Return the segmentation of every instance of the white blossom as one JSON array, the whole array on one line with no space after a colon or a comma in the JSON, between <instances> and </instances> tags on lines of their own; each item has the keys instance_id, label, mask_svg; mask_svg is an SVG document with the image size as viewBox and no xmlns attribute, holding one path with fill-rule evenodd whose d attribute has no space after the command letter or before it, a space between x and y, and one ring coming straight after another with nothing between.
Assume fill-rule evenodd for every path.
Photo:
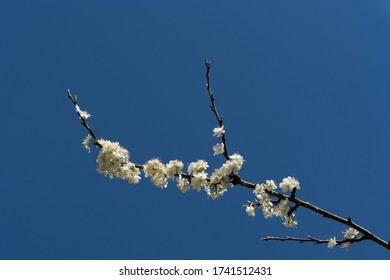
<instances>
[{"instance_id":1,"label":"white blossom","mask_svg":"<svg viewBox=\"0 0 390 280\"><path fill-rule=\"evenodd\" d=\"M283 179L283 180L279 185L279 187L284 191L282 192L292 191L294 188L299 189L300 189L300 185L297 179L293 178L295 177L288 177Z\"/></svg>"},{"instance_id":2,"label":"white blossom","mask_svg":"<svg viewBox=\"0 0 390 280\"><path fill-rule=\"evenodd\" d=\"M166 171L167 177L173 179L175 175L180 175L182 172L182 168L183 170L184 165L181 161L177 160L171 160L166 166Z\"/></svg>"},{"instance_id":3,"label":"white blossom","mask_svg":"<svg viewBox=\"0 0 390 280\"><path fill-rule=\"evenodd\" d=\"M133 163L129 162L128 162L122 166L118 171L118 177L127 181L132 184L137 184L141 178L140 175L141 172L140 171Z\"/></svg>"},{"instance_id":4,"label":"white blossom","mask_svg":"<svg viewBox=\"0 0 390 280\"><path fill-rule=\"evenodd\" d=\"M151 177L151 180L153 184L157 187L162 188L166 188L168 183L166 173L165 164L161 163L159 159L152 159L145 163L144 165L144 169L145 177Z\"/></svg>"},{"instance_id":5,"label":"white blossom","mask_svg":"<svg viewBox=\"0 0 390 280\"><path fill-rule=\"evenodd\" d=\"M220 154L224 153L224 145L223 143L219 143L217 144L213 147L214 155L214 156Z\"/></svg>"},{"instance_id":6,"label":"white blossom","mask_svg":"<svg viewBox=\"0 0 390 280\"><path fill-rule=\"evenodd\" d=\"M287 217L287 215L290 209L289 202L288 198L285 199L279 202L278 207L278 216L283 217Z\"/></svg>"},{"instance_id":7,"label":"white blossom","mask_svg":"<svg viewBox=\"0 0 390 280\"><path fill-rule=\"evenodd\" d=\"M91 117L90 113L89 115L87 111L82 111L77 104L75 105L76 111L82 119L86 120L90 117Z\"/></svg>"},{"instance_id":8,"label":"white blossom","mask_svg":"<svg viewBox=\"0 0 390 280\"><path fill-rule=\"evenodd\" d=\"M336 238L337 237L332 237L334 238L330 238L329 242L326 244L328 244L328 248L332 248L336 246L337 245Z\"/></svg>"},{"instance_id":9,"label":"white blossom","mask_svg":"<svg viewBox=\"0 0 390 280\"><path fill-rule=\"evenodd\" d=\"M210 186L206 186L205 189L208 196L214 200L222 196L227 190L227 189L220 185L216 185L218 186L215 186L213 191L212 192Z\"/></svg>"},{"instance_id":10,"label":"white blossom","mask_svg":"<svg viewBox=\"0 0 390 280\"><path fill-rule=\"evenodd\" d=\"M203 173L209 166L207 162L203 160L198 160L197 162L193 162L189 164L188 171L190 173L194 174L194 175L198 173Z\"/></svg>"},{"instance_id":11,"label":"white blossom","mask_svg":"<svg viewBox=\"0 0 390 280\"><path fill-rule=\"evenodd\" d=\"M177 186L181 192L185 193L186 192L190 189L189 185L189 181L186 179L181 177L183 176L180 175L176 178Z\"/></svg>"},{"instance_id":12,"label":"white blossom","mask_svg":"<svg viewBox=\"0 0 390 280\"><path fill-rule=\"evenodd\" d=\"M285 219L283 224L285 224L283 225L290 228L295 227L296 227L298 223L297 221L292 219L292 216L287 216Z\"/></svg>"},{"instance_id":13,"label":"white blossom","mask_svg":"<svg viewBox=\"0 0 390 280\"><path fill-rule=\"evenodd\" d=\"M230 182L229 176L230 172L224 166L219 169L215 169L210 178L210 184L217 185L221 185L225 187L232 186L234 185Z\"/></svg>"},{"instance_id":14,"label":"white blossom","mask_svg":"<svg viewBox=\"0 0 390 280\"><path fill-rule=\"evenodd\" d=\"M191 182L190 184L193 189L197 191L200 191L206 184L207 174L202 172L203 173L198 173L194 174L192 178L191 177Z\"/></svg>"},{"instance_id":15,"label":"white blossom","mask_svg":"<svg viewBox=\"0 0 390 280\"><path fill-rule=\"evenodd\" d=\"M223 133L224 134L225 133L224 126L220 126L222 127L217 127L213 129L213 136L217 137L221 137Z\"/></svg>"},{"instance_id":16,"label":"white blossom","mask_svg":"<svg viewBox=\"0 0 390 280\"><path fill-rule=\"evenodd\" d=\"M266 180L266 184L265 184L264 188L270 191L272 191L272 190L277 188L277 187L274 181L272 180Z\"/></svg>"},{"instance_id":17,"label":"white blossom","mask_svg":"<svg viewBox=\"0 0 390 280\"><path fill-rule=\"evenodd\" d=\"M343 243L341 248L345 248L347 252L348 250L348 249L351 244L350 242L347 242Z\"/></svg>"},{"instance_id":18,"label":"white blossom","mask_svg":"<svg viewBox=\"0 0 390 280\"><path fill-rule=\"evenodd\" d=\"M246 208L246 212L248 216L255 216L255 207L252 205L247 205Z\"/></svg>"},{"instance_id":19,"label":"white blossom","mask_svg":"<svg viewBox=\"0 0 390 280\"><path fill-rule=\"evenodd\" d=\"M360 232L355 229L350 227L351 228L347 229L344 233L343 231L342 233L345 239L352 239L356 238L356 236Z\"/></svg>"},{"instance_id":20,"label":"white blossom","mask_svg":"<svg viewBox=\"0 0 390 280\"><path fill-rule=\"evenodd\" d=\"M138 183L140 179L140 171L133 163L129 162L129 152L124 148L120 146L118 142L113 142L106 140L100 139L99 142L102 147L100 150L97 161L98 165L97 171L112 179L113 178L119 178L123 179L128 180L129 183Z\"/></svg>"},{"instance_id":21,"label":"white blossom","mask_svg":"<svg viewBox=\"0 0 390 280\"><path fill-rule=\"evenodd\" d=\"M88 150L89 154L90 153L91 145L91 140L92 138L90 134L89 133L86 137L85 139L84 137L82 144L83 144L85 149Z\"/></svg>"},{"instance_id":22,"label":"white blossom","mask_svg":"<svg viewBox=\"0 0 390 280\"><path fill-rule=\"evenodd\" d=\"M219 177L224 178L222 177L227 177L231 174L234 173L232 174L238 175L239 172L242 167L244 160L242 156L236 153L232 155L231 155L229 160L226 161L216 174L218 174Z\"/></svg>"},{"instance_id":23,"label":"white blossom","mask_svg":"<svg viewBox=\"0 0 390 280\"><path fill-rule=\"evenodd\" d=\"M256 196L259 201L265 218L268 218L279 215L279 210L276 208L274 206L269 195L265 191L268 185L264 184L256 184L255 188L253 192Z\"/></svg>"}]
</instances>

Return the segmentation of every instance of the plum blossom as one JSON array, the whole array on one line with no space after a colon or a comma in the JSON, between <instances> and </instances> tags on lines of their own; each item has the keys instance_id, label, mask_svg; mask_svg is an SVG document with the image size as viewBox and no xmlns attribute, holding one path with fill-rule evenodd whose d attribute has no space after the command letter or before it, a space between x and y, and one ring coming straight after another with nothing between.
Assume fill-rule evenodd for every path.
<instances>
[{"instance_id":1,"label":"plum blossom","mask_svg":"<svg viewBox=\"0 0 390 280\"><path fill-rule=\"evenodd\" d=\"M208 196L214 200L222 196L227 190L226 188L225 188L221 185L218 185L214 186L213 192L210 187L211 186L206 186L205 189Z\"/></svg>"},{"instance_id":2,"label":"plum blossom","mask_svg":"<svg viewBox=\"0 0 390 280\"><path fill-rule=\"evenodd\" d=\"M337 245L336 238L337 237L332 237L334 238L330 238L328 243L326 244L328 244L328 248L332 248L336 246Z\"/></svg>"},{"instance_id":3,"label":"plum blossom","mask_svg":"<svg viewBox=\"0 0 390 280\"><path fill-rule=\"evenodd\" d=\"M161 163L159 159L152 159L150 160L144 164L144 169L145 177L151 177L151 180L154 185L159 188L166 188L168 183L167 176L167 174L165 166L163 163Z\"/></svg>"},{"instance_id":4,"label":"plum blossom","mask_svg":"<svg viewBox=\"0 0 390 280\"><path fill-rule=\"evenodd\" d=\"M255 207L251 204L249 205L247 205L246 208L246 212L248 216L255 216Z\"/></svg>"},{"instance_id":5,"label":"plum blossom","mask_svg":"<svg viewBox=\"0 0 390 280\"><path fill-rule=\"evenodd\" d=\"M177 186L181 192L186 193L189 189L190 191L189 182L187 179L181 177L183 176L180 175L176 178Z\"/></svg>"},{"instance_id":6,"label":"plum blossom","mask_svg":"<svg viewBox=\"0 0 390 280\"><path fill-rule=\"evenodd\" d=\"M284 191L282 192L293 191L294 188L299 189L300 189L300 184L297 179L293 178L295 177L288 177L283 179L283 180L279 185L279 187Z\"/></svg>"},{"instance_id":7,"label":"plum blossom","mask_svg":"<svg viewBox=\"0 0 390 280\"><path fill-rule=\"evenodd\" d=\"M265 189L269 191L271 191L277 188L276 184L275 184L274 180L266 180L266 184L264 186Z\"/></svg>"},{"instance_id":8,"label":"plum blossom","mask_svg":"<svg viewBox=\"0 0 390 280\"><path fill-rule=\"evenodd\" d=\"M83 144L85 149L88 150L89 154L90 153L91 145L91 140L92 138L90 134L88 134L85 139L84 138L82 144Z\"/></svg>"},{"instance_id":9,"label":"plum blossom","mask_svg":"<svg viewBox=\"0 0 390 280\"><path fill-rule=\"evenodd\" d=\"M140 170L133 163L129 162L129 152L124 148L120 146L118 142L113 142L106 140L100 139L99 142L102 147L100 150L97 161L98 165L97 171L112 179L117 178L128 180L129 183L138 183L140 179Z\"/></svg>"},{"instance_id":10,"label":"plum blossom","mask_svg":"<svg viewBox=\"0 0 390 280\"><path fill-rule=\"evenodd\" d=\"M206 185L207 181L207 174L203 172L198 173L194 174L191 180L190 184L193 189L197 191L199 191Z\"/></svg>"},{"instance_id":11,"label":"plum blossom","mask_svg":"<svg viewBox=\"0 0 390 280\"><path fill-rule=\"evenodd\" d=\"M351 228L349 228L344 232L342 232L343 235L345 239L352 239L356 238L358 233L360 232L355 229L350 227Z\"/></svg>"},{"instance_id":12,"label":"plum blossom","mask_svg":"<svg viewBox=\"0 0 390 280\"><path fill-rule=\"evenodd\" d=\"M220 154L224 153L224 145L223 143L219 143L217 144L213 147L214 155L214 156Z\"/></svg>"},{"instance_id":13,"label":"plum blossom","mask_svg":"<svg viewBox=\"0 0 390 280\"><path fill-rule=\"evenodd\" d=\"M177 160L171 160L166 166L166 173L168 178L173 179L175 175L180 175L182 172L182 168L183 170L184 165L181 161Z\"/></svg>"},{"instance_id":14,"label":"plum blossom","mask_svg":"<svg viewBox=\"0 0 390 280\"><path fill-rule=\"evenodd\" d=\"M222 136L225 132L223 124L221 127L217 127L213 129L213 136L218 137L222 137Z\"/></svg>"},{"instance_id":15,"label":"plum blossom","mask_svg":"<svg viewBox=\"0 0 390 280\"><path fill-rule=\"evenodd\" d=\"M75 107L76 111L80 118L86 120L90 117L92 116L86 111L82 111L76 103Z\"/></svg>"},{"instance_id":16,"label":"plum blossom","mask_svg":"<svg viewBox=\"0 0 390 280\"><path fill-rule=\"evenodd\" d=\"M209 166L207 162L203 160L198 160L197 162L193 162L189 164L188 171L190 173L194 174L194 175L198 173L203 173Z\"/></svg>"}]
</instances>

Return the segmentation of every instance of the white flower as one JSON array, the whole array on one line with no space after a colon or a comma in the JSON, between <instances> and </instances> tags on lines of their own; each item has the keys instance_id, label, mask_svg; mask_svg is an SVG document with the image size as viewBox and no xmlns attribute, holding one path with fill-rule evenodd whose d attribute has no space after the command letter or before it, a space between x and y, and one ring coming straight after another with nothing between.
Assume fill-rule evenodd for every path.
<instances>
[{"instance_id":1,"label":"white flower","mask_svg":"<svg viewBox=\"0 0 390 280\"><path fill-rule=\"evenodd\" d=\"M190 184L193 189L197 191L199 191L201 190L204 185L205 187L207 177L206 173L195 173L191 179L191 183Z\"/></svg>"},{"instance_id":2,"label":"white flower","mask_svg":"<svg viewBox=\"0 0 390 280\"><path fill-rule=\"evenodd\" d=\"M221 169L215 169L210 178L210 184L217 185L221 185L224 187L233 186L233 185L230 181L229 177L230 172L226 172L226 169L223 167L219 168Z\"/></svg>"},{"instance_id":3,"label":"white flower","mask_svg":"<svg viewBox=\"0 0 390 280\"><path fill-rule=\"evenodd\" d=\"M357 235L360 232L355 229L350 227L351 228L347 229L344 233L343 231L342 233L345 239L354 239Z\"/></svg>"},{"instance_id":4,"label":"white flower","mask_svg":"<svg viewBox=\"0 0 390 280\"><path fill-rule=\"evenodd\" d=\"M256 184L255 188L253 192L255 194L261 205L262 211L263 209L263 214L265 218L269 218L275 216L279 216L279 209L275 208L272 201L271 202L271 197L264 191L267 187L267 185L265 184Z\"/></svg>"},{"instance_id":5,"label":"white flower","mask_svg":"<svg viewBox=\"0 0 390 280\"><path fill-rule=\"evenodd\" d=\"M168 183L166 173L165 165L161 163L159 159L152 159L150 160L144 164L144 169L145 177L151 177L151 180L153 184L157 187L162 188L166 188Z\"/></svg>"},{"instance_id":6,"label":"white flower","mask_svg":"<svg viewBox=\"0 0 390 280\"><path fill-rule=\"evenodd\" d=\"M82 111L77 104L75 105L76 111L82 119L86 120L87 119L92 116L90 114L89 115L87 111Z\"/></svg>"},{"instance_id":7,"label":"white flower","mask_svg":"<svg viewBox=\"0 0 390 280\"><path fill-rule=\"evenodd\" d=\"M184 193L188 191L190 189L188 180L184 178L183 179L181 175L179 175L176 180L177 182L177 186L180 190L180 191Z\"/></svg>"},{"instance_id":8,"label":"white flower","mask_svg":"<svg viewBox=\"0 0 390 280\"><path fill-rule=\"evenodd\" d=\"M120 146L118 142L113 142L106 140L100 139L99 142L102 146L99 153L97 161L98 163L98 172L102 173L106 176L111 178L118 177L118 173L122 165L126 164L129 158L129 154L127 150Z\"/></svg>"},{"instance_id":9,"label":"white flower","mask_svg":"<svg viewBox=\"0 0 390 280\"><path fill-rule=\"evenodd\" d=\"M92 139L91 135L88 134L84 140L83 140L82 144L83 144L85 149L88 150L89 154L90 153L91 145L91 139Z\"/></svg>"},{"instance_id":10,"label":"white flower","mask_svg":"<svg viewBox=\"0 0 390 280\"><path fill-rule=\"evenodd\" d=\"M290 209L289 202L288 198L285 199L279 202L278 207L278 216L283 217L287 217L287 215Z\"/></svg>"},{"instance_id":11,"label":"white flower","mask_svg":"<svg viewBox=\"0 0 390 280\"><path fill-rule=\"evenodd\" d=\"M297 221L292 219L292 216L288 216L285 220L283 224L287 227L292 228L292 227L296 227L298 223Z\"/></svg>"},{"instance_id":12,"label":"white flower","mask_svg":"<svg viewBox=\"0 0 390 280\"><path fill-rule=\"evenodd\" d=\"M225 133L224 126L220 126L222 127L217 127L213 129L213 136L217 137L221 137L223 133L224 134Z\"/></svg>"},{"instance_id":13,"label":"white flower","mask_svg":"<svg viewBox=\"0 0 390 280\"><path fill-rule=\"evenodd\" d=\"M214 152L214 156L220 154L222 154L224 151L224 145L223 143L220 143L216 144L213 148Z\"/></svg>"},{"instance_id":14,"label":"white flower","mask_svg":"<svg viewBox=\"0 0 390 280\"><path fill-rule=\"evenodd\" d=\"M300 185L297 179L293 178L295 177L288 177L283 179L282 183L279 184L279 187L284 191L282 192L292 191L294 188L299 189L300 189Z\"/></svg>"},{"instance_id":15,"label":"white flower","mask_svg":"<svg viewBox=\"0 0 390 280\"><path fill-rule=\"evenodd\" d=\"M155 158L157 159L152 159L148 161L148 162L144 164L144 169L145 177L152 177L156 175L165 174L165 168L164 164L161 163L159 159Z\"/></svg>"},{"instance_id":16,"label":"white flower","mask_svg":"<svg viewBox=\"0 0 390 280\"><path fill-rule=\"evenodd\" d=\"M184 165L181 161L177 160L171 160L166 166L166 171L167 177L173 179L175 175L179 175L183 172L181 171L184 166Z\"/></svg>"},{"instance_id":17,"label":"white flower","mask_svg":"<svg viewBox=\"0 0 390 280\"><path fill-rule=\"evenodd\" d=\"M236 153L232 155L231 155L229 160L225 162L221 168L221 172L225 173L225 176L227 176L231 174L232 173L236 175L238 175L240 169L241 169L244 162L244 160L242 156Z\"/></svg>"},{"instance_id":18,"label":"white flower","mask_svg":"<svg viewBox=\"0 0 390 280\"><path fill-rule=\"evenodd\" d=\"M97 161L98 165L97 171L112 179L113 178L119 178L123 179L128 180L129 183L138 183L140 179L140 171L133 163L129 162L129 152L124 148L120 146L118 142L113 142L106 140L100 139L99 142L102 146L99 153Z\"/></svg>"},{"instance_id":19,"label":"white flower","mask_svg":"<svg viewBox=\"0 0 390 280\"><path fill-rule=\"evenodd\" d=\"M347 242L342 244L342 248L345 248L347 252L348 250L348 249L351 244L350 242Z\"/></svg>"},{"instance_id":20,"label":"white flower","mask_svg":"<svg viewBox=\"0 0 390 280\"><path fill-rule=\"evenodd\" d=\"M198 160L197 162L193 162L189 164L188 171L190 173L194 174L194 175L198 173L203 173L209 166L207 162L203 160Z\"/></svg>"},{"instance_id":21,"label":"white flower","mask_svg":"<svg viewBox=\"0 0 390 280\"><path fill-rule=\"evenodd\" d=\"M211 189L208 185L205 189L208 196L214 200L222 196L227 190L227 189L220 185L218 185L214 187L214 191L211 191Z\"/></svg>"},{"instance_id":22,"label":"white flower","mask_svg":"<svg viewBox=\"0 0 390 280\"><path fill-rule=\"evenodd\" d=\"M277 187L274 181L272 180L266 180L266 184L265 184L264 188L270 191L277 188Z\"/></svg>"},{"instance_id":23,"label":"white flower","mask_svg":"<svg viewBox=\"0 0 390 280\"><path fill-rule=\"evenodd\" d=\"M126 164L122 165L120 169L118 171L118 177L122 179L126 180L131 184L137 184L141 178L140 175L141 172L140 172L139 168L135 167L134 163L128 162Z\"/></svg>"},{"instance_id":24,"label":"white flower","mask_svg":"<svg viewBox=\"0 0 390 280\"><path fill-rule=\"evenodd\" d=\"M334 237L332 238L330 238L328 243L326 244L328 244L328 248L332 248L336 246L337 245L336 238Z\"/></svg>"},{"instance_id":25,"label":"white flower","mask_svg":"<svg viewBox=\"0 0 390 280\"><path fill-rule=\"evenodd\" d=\"M247 205L246 208L246 212L248 216L255 216L255 207L252 206L254 205Z\"/></svg>"}]
</instances>

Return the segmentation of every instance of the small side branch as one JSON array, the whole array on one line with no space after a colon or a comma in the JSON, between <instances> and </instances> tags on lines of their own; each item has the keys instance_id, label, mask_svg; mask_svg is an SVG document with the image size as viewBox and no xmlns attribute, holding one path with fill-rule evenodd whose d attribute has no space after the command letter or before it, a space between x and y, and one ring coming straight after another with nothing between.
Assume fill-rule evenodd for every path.
<instances>
[{"instance_id":1,"label":"small side branch","mask_svg":"<svg viewBox=\"0 0 390 280\"><path fill-rule=\"evenodd\" d=\"M386 241L380 238L369 231L365 228L359 225L353 221L351 217L343 218L323 209L295 197L295 195L290 196L274 191L270 191L266 190L267 193L272 196L281 199L289 199L289 201L296 204L294 210L299 206L305 208L321 215L326 218L328 218L335 221L348 226L355 229L360 232L363 236L363 241L368 239L372 241L389 250L390 250L390 241ZM238 184L248 188L255 189L256 184L246 181L238 177L237 182Z\"/></svg>"},{"instance_id":2,"label":"small side branch","mask_svg":"<svg viewBox=\"0 0 390 280\"><path fill-rule=\"evenodd\" d=\"M213 112L218 122L219 127L223 127L223 118L218 112L216 107L214 94L211 87L210 78L210 72L211 64L210 60L206 59L205 58L206 72L206 77L207 81L206 85L209 96L211 103L211 109ZM230 158L228 153L226 141L226 137L225 133L222 133L222 142L224 146L224 150L223 154L226 159L227 160L231 159Z\"/></svg>"},{"instance_id":3,"label":"small side branch","mask_svg":"<svg viewBox=\"0 0 390 280\"><path fill-rule=\"evenodd\" d=\"M287 236L285 237L273 237L270 236L263 238L260 240L267 241L293 241L301 243L308 243L306 242L317 244L327 244L332 240L328 239L318 239L311 236L307 236L307 238L300 238ZM333 241L337 244L334 245L337 246L348 243L350 244L355 243L357 243L367 239L369 239L364 236L352 239L345 239L335 240Z\"/></svg>"},{"instance_id":4,"label":"small side branch","mask_svg":"<svg viewBox=\"0 0 390 280\"><path fill-rule=\"evenodd\" d=\"M81 116L79 112L76 110L77 115L78 115L81 120L81 124L86 128L94 140L94 145L95 145L100 148L102 148L102 146L98 141L97 137L95 133L92 129L88 124L85 119ZM68 89L67 93L68 97L73 103L76 108L77 108L78 105L77 96L72 97L70 90Z\"/></svg>"}]
</instances>

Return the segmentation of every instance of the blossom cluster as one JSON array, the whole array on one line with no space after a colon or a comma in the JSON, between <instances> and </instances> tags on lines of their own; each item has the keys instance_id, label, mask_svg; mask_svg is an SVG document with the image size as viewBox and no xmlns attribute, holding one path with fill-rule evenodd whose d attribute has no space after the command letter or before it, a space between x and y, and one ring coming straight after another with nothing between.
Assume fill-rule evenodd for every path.
<instances>
[{"instance_id":1,"label":"blossom cluster","mask_svg":"<svg viewBox=\"0 0 390 280\"><path fill-rule=\"evenodd\" d=\"M140 170L136 167L134 163L129 162L129 152L124 148L120 146L118 142L113 142L106 140L100 139L99 143L102 147L100 150L97 161L98 165L97 171L112 179L113 178L120 178L126 180L130 183L135 184L139 182L140 178Z\"/></svg>"},{"instance_id":2,"label":"blossom cluster","mask_svg":"<svg viewBox=\"0 0 390 280\"><path fill-rule=\"evenodd\" d=\"M249 203L245 205L246 207L246 213L250 216L255 216L255 208L261 208L264 217L267 218L274 217L278 217L282 218L283 222L286 227L293 227L297 226L297 221L292 218L296 215L291 211L291 207L289 204L289 198L274 200L272 200L270 193L277 188L276 183L272 180L266 180L266 183L256 184L255 188L253 192L257 198L255 203L249 201ZM288 190L293 191L294 188L301 188L298 180L292 177L287 177L279 184L279 188L280 188L285 192Z\"/></svg>"},{"instance_id":3,"label":"blossom cluster","mask_svg":"<svg viewBox=\"0 0 390 280\"><path fill-rule=\"evenodd\" d=\"M350 227L344 232L342 232L342 234L345 240L349 240L358 238L359 231L358 231L355 229ZM339 244L335 237L331 238L330 238L327 245L328 245L328 248L332 248L338 245ZM351 242L350 242L346 241L348 242L343 242L342 247L348 250L348 248L351 244Z\"/></svg>"},{"instance_id":4,"label":"blossom cluster","mask_svg":"<svg viewBox=\"0 0 390 280\"><path fill-rule=\"evenodd\" d=\"M215 199L220 197L227 191L227 187L233 187L232 180L233 176L238 174L244 163L244 159L240 154L236 153L232 154L220 168L216 168L209 178L207 171L209 164L204 160L198 160L188 165L187 174L183 173L184 164L179 160L171 160L166 164L162 163L160 159L156 158L147 161L141 168L130 162L129 161L129 152L117 142L100 139L98 142L101 146L97 161L98 165L97 171L110 178L119 178L127 180L130 183L138 183L140 179L140 169L143 170L145 177L150 178L153 185L159 188L166 188L168 184L168 179L176 180L177 187L184 193L192 189L196 191L204 190L210 198ZM213 147L214 155L224 153L224 143L219 143ZM92 144L92 138L89 134L83 141L84 146L89 152ZM225 133L223 126L213 129L213 136L220 137ZM77 105L76 112L83 118L87 118L89 114L80 110Z\"/></svg>"}]
</instances>

